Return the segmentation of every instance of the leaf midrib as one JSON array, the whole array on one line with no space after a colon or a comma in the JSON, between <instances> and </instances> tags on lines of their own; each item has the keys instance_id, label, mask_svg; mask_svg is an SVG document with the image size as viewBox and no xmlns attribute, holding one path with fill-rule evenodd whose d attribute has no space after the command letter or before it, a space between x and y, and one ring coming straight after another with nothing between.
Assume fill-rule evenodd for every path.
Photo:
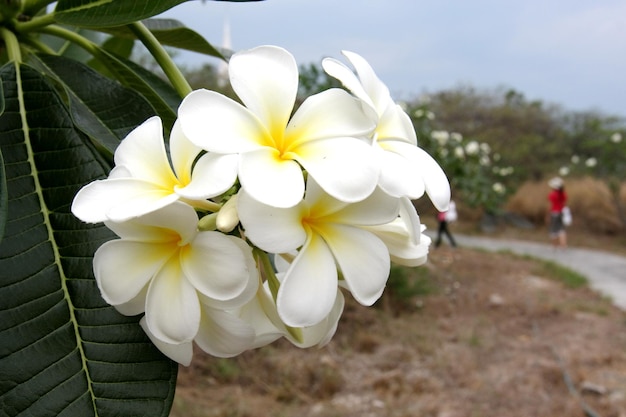
<instances>
[{"instance_id":1,"label":"leaf midrib","mask_svg":"<svg viewBox=\"0 0 626 417\"><path fill-rule=\"evenodd\" d=\"M31 171L38 200L42 211L44 224L46 228L49 242L50 241L54 256L54 261L57 266L64 298L68 304L68 308L71 322L75 333L77 347L80 353L82 368L86 375L88 391L90 394L94 412L94 416L97 417L98 413L95 401L96 397L87 363L86 356L79 332L78 322L75 315L75 311L73 303L71 299L67 285L67 278L63 269L61 261L61 255L54 239L54 232L45 200L43 194L43 189L40 182L30 138L30 133L28 126L27 114L21 77L20 63L15 61L18 102L28 160Z\"/></svg>"}]
</instances>

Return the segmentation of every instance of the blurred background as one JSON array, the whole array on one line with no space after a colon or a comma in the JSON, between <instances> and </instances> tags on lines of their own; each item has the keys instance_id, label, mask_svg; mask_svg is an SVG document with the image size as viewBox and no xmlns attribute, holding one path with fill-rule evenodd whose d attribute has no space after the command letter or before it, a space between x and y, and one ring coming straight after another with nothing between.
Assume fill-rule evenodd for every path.
<instances>
[{"instance_id":1,"label":"blurred background","mask_svg":"<svg viewBox=\"0 0 626 417\"><path fill-rule=\"evenodd\" d=\"M626 190L622 181L626 176L626 38L622 24L626 18L626 3L618 0L551 2L535 0L514 3L485 0L472 2L399 0L392 3L381 0L353 2L289 0L268 0L257 2L194 1L181 4L161 16L179 20L217 46L237 50L269 43L287 48L301 65L301 98L337 84L321 71L320 60L327 56L341 57L341 49L353 50L367 59L397 101L404 105L417 130L419 144L441 162L452 184L462 221L470 221L481 231L493 231L506 224L524 228L543 226L547 208L548 178L563 176L576 221L571 229L622 236L626 229ZM222 61L196 53L172 51L194 86L220 89L230 95ZM416 202L426 224L434 214L432 205L422 199Z\"/></svg>"}]
</instances>

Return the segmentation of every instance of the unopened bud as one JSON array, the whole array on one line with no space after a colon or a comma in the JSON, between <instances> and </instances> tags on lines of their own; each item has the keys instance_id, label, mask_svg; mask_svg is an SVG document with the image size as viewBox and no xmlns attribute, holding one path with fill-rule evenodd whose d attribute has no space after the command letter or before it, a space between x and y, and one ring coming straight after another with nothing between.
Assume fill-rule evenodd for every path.
<instances>
[{"instance_id":1,"label":"unopened bud","mask_svg":"<svg viewBox=\"0 0 626 417\"><path fill-rule=\"evenodd\" d=\"M225 233L231 232L239 223L239 219L237 209L237 195L235 194L225 203L217 214L216 225L217 229Z\"/></svg>"},{"instance_id":2,"label":"unopened bud","mask_svg":"<svg viewBox=\"0 0 626 417\"><path fill-rule=\"evenodd\" d=\"M215 231L216 229L216 224L217 214L219 213L211 213L201 218L198 223L198 229L201 231Z\"/></svg>"}]
</instances>

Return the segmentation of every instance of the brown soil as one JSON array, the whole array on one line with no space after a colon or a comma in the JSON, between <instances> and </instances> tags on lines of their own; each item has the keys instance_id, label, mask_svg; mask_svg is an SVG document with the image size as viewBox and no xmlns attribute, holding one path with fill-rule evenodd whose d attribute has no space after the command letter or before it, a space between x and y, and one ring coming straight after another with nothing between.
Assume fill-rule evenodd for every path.
<instances>
[{"instance_id":1,"label":"brown soil","mask_svg":"<svg viewBox=\"0 0 626 417\"><path fill-rule=\"evenodd\" d=\"M496 255L462 248L454 250L444 247L432 251L427 265L408 271L407 280L419 284L413 295L401 295L398 287L390 287L376 307L366 308L349 301L334 339L325 348L301 350L283 341L229 360L212 358L197 352L190 368L181 367L172 417L179 417L281 417L285 416L354 417L383 416L396 417L579 416L626 417L626 315L586 287L567 288L538 263L504 254Z\"/></svg>"}]
</instances>

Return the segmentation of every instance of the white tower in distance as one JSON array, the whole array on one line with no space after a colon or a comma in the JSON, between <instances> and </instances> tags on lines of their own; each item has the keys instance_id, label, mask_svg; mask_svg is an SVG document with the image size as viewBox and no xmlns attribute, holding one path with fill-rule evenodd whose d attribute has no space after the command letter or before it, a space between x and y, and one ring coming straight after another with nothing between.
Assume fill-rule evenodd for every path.
<instances>
[{"instance_id":1,"label":"white tower in distance","mask_svg":"<svg viewBox=\"0 0 626 417\"><path fill-rule=\"evenodd\" d=\"M226 11L223 24L222 47L224 50L228 51L232 50L231 36L231 32L228 11L227 7ZM220 60L219 65L217 71L218 80L218 84L223 87L229 83L228 70L228 64L224 61Z\"/></svg>"}]
</instances>

